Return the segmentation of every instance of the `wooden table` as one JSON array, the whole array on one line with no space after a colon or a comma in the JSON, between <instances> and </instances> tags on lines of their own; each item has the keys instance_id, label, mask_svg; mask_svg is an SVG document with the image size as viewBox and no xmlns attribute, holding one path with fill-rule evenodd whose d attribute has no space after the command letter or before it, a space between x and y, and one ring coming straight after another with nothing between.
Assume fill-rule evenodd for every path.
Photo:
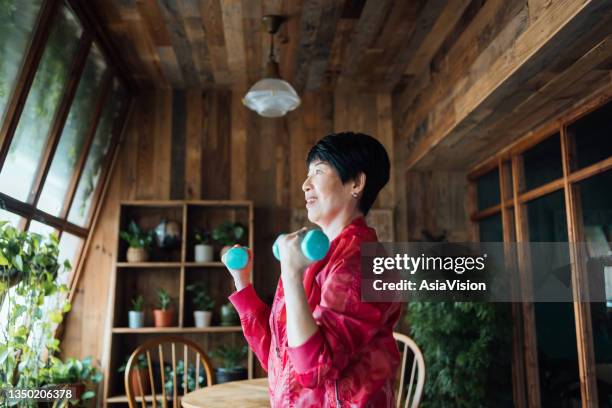
<instances>
[{"instance_id":1,"label":"wooden table","mask_svg":"<svg viewBox=\"0 0 612 408\"><path fill-rule=\"evenodd\" d=\"M268 391L268 382L267 378L260 378L256 379L230 382L203 388L186 394L181 400L181 404L183 408L255 408L270 407Z\"/></svg>"}]
</instances>

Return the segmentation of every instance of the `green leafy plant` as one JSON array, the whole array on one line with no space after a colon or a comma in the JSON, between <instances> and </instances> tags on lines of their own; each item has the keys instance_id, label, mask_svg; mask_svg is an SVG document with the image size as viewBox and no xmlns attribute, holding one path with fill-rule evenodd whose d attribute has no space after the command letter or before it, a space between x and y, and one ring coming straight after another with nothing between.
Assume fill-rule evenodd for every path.
<instances>
[{"instance_id":1,"label":"green leafy plant","mask_svg":"<svg viewBox=\"0 0 612 408\"><path fill-rule=\"evenodd\" d=\"M148 364L146 358L144 354L139 354L137 358L136 363L133 367L138 370L146 369L148 368ZM127 367L127 364L129 360L130 356L126 356L124 363L116 370L120 373L124 373Z\"/></svg>"},{"instance_id":2,"label":"green leafy plant","mask_svg":"<svg viewBox=\"0 0 612 408\"><path fill-rule=\"evenodd\" d=\"M53 337L55 328L62 321L64 313L70 311L70 305L66 298L68 286L58 283L58 277L68 273L70 269L70 263L66 261L62 265L58 262L59 248L57 237L52 234L47 240L38 234L20 231L5 221L0 221L0 304L5 304L9 312L0 332L0 382L6 388L36 388L43 384L42 372L46 365L46 355L50 356L59 351L59 341Z\"/></svg>"},{"instance_id":3,"label":"green leafy plant","mask_svg":"<svg viewBox=\"0 0 612 408\"><path fill-rule=\"evenodd\" d=\"M214 307L215 303L213 299L208 295L206 286L201 283L194 283L196 284L191 284L186 287L187 291L193 293L192 302L196 311L212 311Z\"/></svg>"},{"instance_id":4,"label":"green leafy plant","mask_svg":"<svg viewBox=\"0 0 612 408\"><path fill-rule=\"evenodd\" d=\"M194 239L197 244L210 245L212 242L211 232L207 230L196 230L195 234L194 235Z\"/></svg>"},{"instance_id":5,"label":"green leafy plant","mask_svg":"<svg viewBox=\"0 0 612 408\"><path fill-rule=\"evenodd\" d=\"M132 311L136 311L141 312L143 311L143 307L144 299L142 295L137 295L131 299L132 305Z\"/></svg>"},{"instance_id":6,"label":"green leafy plant","mask_svg":"<svg viewBox=\"0 0 612 408\"><path fill-rule=\"evenodd\" d=\"M128 243L129 247L134 248L144 248L146 249L150 247L153 241L153 232L143 232L133 219L129 224L127 231L120 231L120 237Z\"/></svg>"},{"instance_id":7,"label":"green leafy plant","mask_svg":"<svg viewBox=\"0 0 612 408\"><path fill-rule=\"evenodd\" d=\"M165 388L167 394L172 395L174 383L174 373L170 365L165 365L164 368L166 381ZM176 375L178 378L177 389L177 393L182 394L184 386L183 382L185 367L183 360L179 360L176 366ZM193 363L189 363L187 371L187 384L188 392L195 390L196 380L196 371ZM198 373L197 380L200 387L206 386L206 380L204 368L200 364L200 372Z\"/></svg>"},{"instance_id":8,"label":"green leafy plant","mask_svg":"<svg viewBox=\"0 0 612 408\"><path fill-rule=\"evenodd\" d=\"M237 346L235 347L223 345L213 350L209 353L211 357L218 361L220 363L221 367L227 370L234 370L243 368L242 363L247 354L248 350L248 346Z\"/></svg>"},{"instance_id":9,"label":"green leafy plant","mask_svg":"<svg viewBox=\"0 0 612 408\"><path fill-rule=\"evenodd\" d=\"M168 310L171 304L172 300L168 293L167 292L164 288L159 288L157 289L158 299L158 306L159 310Z\"/></svg>"},{"instance_id":10,"label":"green leafy plant","mask_svg":"<svg viewBox=\"0 0 612 408\"><path fill-rule=\"evenodd\" d=\"M74 406L95 396L95 384L101 383L102 377L102 373L93 365L91 356L80 360L71 357L64 361L56 357L51 357L49 364L43 371L42 376L45 385L60 385L69 384L73 385L82 384L85 386L85 392L77 398L70 401Z\"/></svg>"},{"instance_id":11,"label":"green leafy plant","mask_svg":"<svg viewBox=\"0 0 612 408\"><path fill-rule=\"evenodd\" d=\"M246 234L246 228L243 224L236 222L225 221L220 225L212 230L212 238L221 245L226 246L230 246L240 242Z\"/></svg>"},{"instance_id":12,"label":"green leafy plant","mask_svg":"<svg viewBox=\"0 0 612 408\"><path fill-rule=\"evenodd\" d=\"M406 317L413 339L423 351L427 372L427 380L425 384L425 396L421 406L425 408L440 407L476 407L505 406L509 397L511 405L511 385L509 360L510 346L510 319L506 304L463 302L413 302L408 305Z\"/></svg>"}]
</instances>

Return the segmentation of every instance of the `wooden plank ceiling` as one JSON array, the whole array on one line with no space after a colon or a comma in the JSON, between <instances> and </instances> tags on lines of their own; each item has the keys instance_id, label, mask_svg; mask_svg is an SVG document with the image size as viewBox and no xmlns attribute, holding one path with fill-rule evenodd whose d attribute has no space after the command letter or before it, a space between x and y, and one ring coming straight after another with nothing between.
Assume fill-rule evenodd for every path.
<instances>
[{"instance_id":1,"label":"wooden plank ceiling","mask_svg":"<svg viewBox=\"0 0 612 408\"><path fill-rule=\"evenodd\" d=\"M377 85L391 91L404 76L427 68L436 51L470 4L482 0L429 0L403 1L379 0L94 0L94 10L140 86L150 88L246 88L262 77L266 60L270 37L262 30L261 17L266 14L280 14L288 16L276 39L282 75L300 92L333 87L341 79L366 86Z\"/></svg>"},{"instance_id":2,"label":"wooden plank ceiling","mask_svg":"<svg viewBox=\"0 0 612 408\"><path fill-rule=\"evenodd\" d=\"M244 90L263 76L270 37L262 30L261 17L266 14L281 14L288 17L276 38L276 49L282 77L290 82L300 94L309 91L332 90L344 85L373 91L393 92L394 129L405 148L399 150L409 168L466 169L516 138L532 130L586 95L611 83L612 0L201 0L92 0L93 11L117 48L137 84L142 88L187 88Z\"/></svg>"}]
</instances>

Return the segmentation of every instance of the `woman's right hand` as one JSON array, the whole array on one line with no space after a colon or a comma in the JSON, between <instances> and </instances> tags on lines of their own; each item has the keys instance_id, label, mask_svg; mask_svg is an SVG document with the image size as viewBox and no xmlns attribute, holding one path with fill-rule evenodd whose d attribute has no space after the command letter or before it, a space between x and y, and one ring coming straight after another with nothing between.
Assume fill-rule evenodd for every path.
<instances>
[{"instance_id":1,"label":"woman's right hand","mask_svg":"<svg viewBox=\"0 0 612 408\"><path fill-rule=\"evenodd\" d=\"M248 253L248 261L245 267L238 270L230 268L226 266L231 275L234 280L235 288L239 291L250 284L250 279L253 261L253 253L250 248L246 248ZM225 265L225 257L227 253L226 251L221 259ZM241 246L236 244L232 247L239 247Z\"/></svg>"}]
</instances>

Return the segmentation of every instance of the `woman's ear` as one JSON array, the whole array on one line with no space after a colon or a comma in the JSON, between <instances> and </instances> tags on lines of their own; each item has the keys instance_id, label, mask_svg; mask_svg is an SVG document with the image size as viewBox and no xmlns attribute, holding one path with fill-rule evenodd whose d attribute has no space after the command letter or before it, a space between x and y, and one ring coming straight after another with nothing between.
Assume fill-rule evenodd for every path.
<instances>
[{"instance_id":1,"label":"woman's ear","mask_svg":"<svg viewBox=\"0 0 612 408\"><path fill-rule=\"evenodd\" d=\"M363 191L365 187L366 180L366 176L364 172L360 172L355 179L353 183L353 194L361 194Z\"/></svg>"}]
</instances>

